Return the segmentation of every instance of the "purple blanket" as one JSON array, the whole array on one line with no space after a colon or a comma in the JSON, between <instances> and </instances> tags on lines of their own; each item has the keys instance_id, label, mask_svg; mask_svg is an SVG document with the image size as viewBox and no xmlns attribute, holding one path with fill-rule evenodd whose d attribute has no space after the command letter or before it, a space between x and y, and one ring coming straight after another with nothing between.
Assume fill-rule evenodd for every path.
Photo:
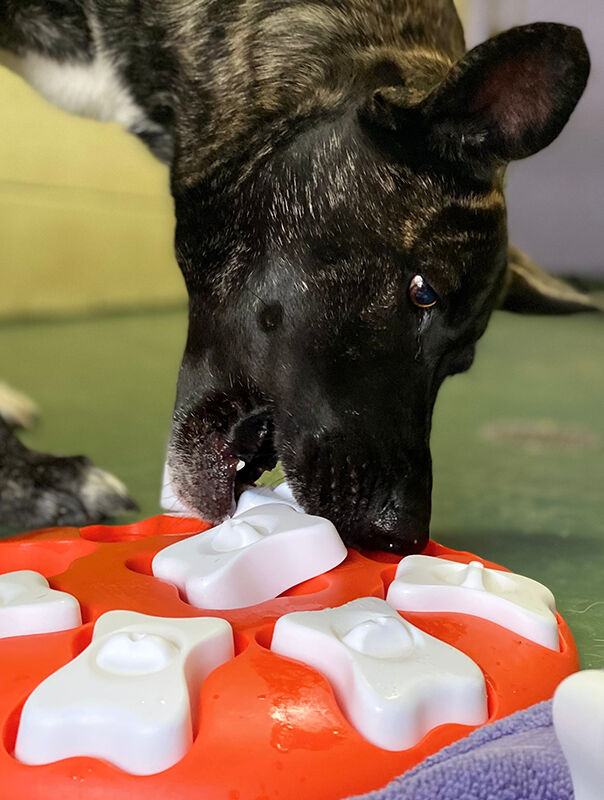
<instances>
[{"instance_id":1,"label":"purple blanket","mask_svg":"<svg viewBox=\"0 0 604 800\"><path fill-rule=\"evenodd\" d=\"M574 795L569 771L554 732L552 721L551 701L544 702L480 729L429 758L382 789L364 795L355 800L456 800L572 800Z\"/></svg>"}]
</instances>

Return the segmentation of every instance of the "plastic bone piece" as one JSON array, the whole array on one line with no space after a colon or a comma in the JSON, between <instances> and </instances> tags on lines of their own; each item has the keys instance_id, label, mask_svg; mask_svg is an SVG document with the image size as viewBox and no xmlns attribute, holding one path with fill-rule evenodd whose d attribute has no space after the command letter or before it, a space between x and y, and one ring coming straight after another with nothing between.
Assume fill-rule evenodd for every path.
<instances>
[{"instance_id":1,"label":"plastic bone piece","mask_svg":"<svg viewBox=\"0 0 604 800\"><path fill-rule=\"evenodd\" d=\"M549 589L532 579L516 574L484 567L481 562L475 561L468 564L422 555L406 556L399 564L394 580L387 594L387 602L399 611L457 612L484 618L552 650L559 651L559 637L554 597Z\"/></svg>"},{"instance_id":2,"label":"plastic bone piece","mask_svg":"<svg viewBox=\"0 0 604 800\"><path fill-rule=\"evenodd\" d=\"M277 619L271 647L274 652L306 663L324 674L330 682L340 705L350 722L362 736L380 748L394 751L415 746L430 729L445 723L476 725L484 723L488 715L484 675L475 662L457 649L430 636L404 620L383 599L362 598L333 609L292 613Z\"/></svg>"},{"instance_id":3,"label":"plastic bone piece","mask_svg":"<svg viewBox=\"0 0 604 800\"><path fill-rule=\"evenodd\" d=\"M233 656L232 630L228 622L219 618L194 618L172 619L119 610L103 614L96 623L91 644L76 658L43 681L28 698L22 712L15 749L16 758L26 764L39 765L74 756L90 756L105 759L125 771L137 775L147 775L161 772L179 761L191 747L200 687L207 674Z\"/></svg>"},{"instance_id":4,"label":"plastic bone piece","mask_svg":"<svg viewBox=\"0 0 604 800\"><path fill-rule=\"evenodd\" d=\"M553 714L554 728L570 770L573 786L575 800L601 800L603 794L604 776L604 670L586 670L570 676L561 683L555 693L553 703Z\"/></svg>"},{"instance_id":5,"label":"plastic bone piece","mask_svg":"<svg viewBox=\"0 0 604 800\"><path fill-rule=\"evenodd\" d=\"M266 504L243 513L203 533L183 540L160 551L153 560L152 569L154 575L178 586L188 602L197 607L209 609L227 609L251 606L274 598L286 589L331 569L345 559L347 550L332 523L325 519L300 513L285 504Z\"/></svg>"},{"instance_id":6,"label":"plastic bone piece","mask_svg":"<svg viewBox=\"0 0 604 800\"><path fill-rule=\"evenodd\" d=\"M27 570L0 574L0 638L23 635L46 633L75 628L81 624L81 615L78 601L71 594L51 589L47 580L39 573Z\"/></svg>"},{"instance_id":7,"label":"plastic bone piece","mask_svg":"<svg viewBox=\"0 0 604 800\"><path fill-rule=\"evenodd\" d=\"M265 504L278 503L283 503L290 506L296 510L302 512L301 506L297 503L287 482L284 482L274 488L259 486L255 486L242 492L238 500L234 516L238 516L252 508Z\"/></svg>"}]
</instances>

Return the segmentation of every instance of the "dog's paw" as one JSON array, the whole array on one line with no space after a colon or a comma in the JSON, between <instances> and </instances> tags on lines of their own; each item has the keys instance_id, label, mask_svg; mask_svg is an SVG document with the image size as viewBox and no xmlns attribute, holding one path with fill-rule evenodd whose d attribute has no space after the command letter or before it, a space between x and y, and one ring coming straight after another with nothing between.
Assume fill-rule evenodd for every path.
<instances>
[{"instance_id":1,"label":"dog's paw","mask_svg":"<svg viewBox=\"0 0 604 800\"><path fill-rule=\"evenodd\" d=\"M124 511L137 511L138 507L136 503L131 497L125 485L114 475L97 467L86 459L87 464L83 474L78 497L85 510L87 521L97 522L113 517L118 513Z\"/></svg>"},{"instance_id":2,"label":"dog's paw","mask_svg":"<svg viewBox=\"0 0 604 800\"><path fill-rule=\"evenodd\" d=\"M4 526L23 529L43 528L57 526L82 526L100 523L124 511L135 511L138 507L121 481L109 473L96 467L86 457L56 457L31 451L21 446L14 449L0 471L0 523Z\"/></svg>"},{"instance_id":3,"label":"dog's paw","mask_svg":"<svg viewBox=\"0 0 604 800\"><path fill-rule=\"evenodd\" d=\"M38 417L38 408L34 401L30 399L27 395L15 389L4 382L0 381L0 415L11 428L28 428L32 427Z\"/></svg>"}]
</instances>

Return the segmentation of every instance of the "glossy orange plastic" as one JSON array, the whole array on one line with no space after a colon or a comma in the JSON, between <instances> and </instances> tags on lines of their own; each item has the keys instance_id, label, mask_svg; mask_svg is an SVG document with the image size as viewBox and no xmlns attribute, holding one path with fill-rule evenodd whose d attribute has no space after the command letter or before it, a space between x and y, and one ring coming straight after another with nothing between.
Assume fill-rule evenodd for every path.
<instances>
[{"instance_id":1,"label":"glossy orange plastic","mask_svg":"<svg viewBox=\"0 0 604 800\"><path fill-rule=\"evenodd\" d=\"M272 653L269 648L275 620L284 613L336 606L365 595L384 598L400 558L385 554L351 552L336 569L293 588L277 598L254 607L223 612L195 609L182 600L174 587L151 576L151 559L161 548L209 527L199 520L160 516L132 525L113 527L63 528L40 531L0 542L0 573L23 569L37 570L49 579L51 587L71 593L81 602L83 625L65 632L0 639L0 797L7 800L241 800L334 800L378 788L436 751L471 732L468 726L444 725L430 731L416 747L402 752L386 752L368 743L346 721L325 678L307 666ZM201 687L199 725L191 751L176 765L154 776L135 777L99 760L81 756L38 767L19 764L13 754L21 709L30 692L47 676L81 652L90 641L94 620L110 609L127 609L166 617L222 616L232 624L235 634L236 658L214 671ZM576 648L565 623L559 616L560 652L549 650L485 620L460 614L404 613L405 618L430 634L460 649L478 663L487 678L490 722L551 696L561 680L579 668ZM424 553L464 562L481 559L470 553L453 551L431 541Z\"/></svg>"}]
</instances>

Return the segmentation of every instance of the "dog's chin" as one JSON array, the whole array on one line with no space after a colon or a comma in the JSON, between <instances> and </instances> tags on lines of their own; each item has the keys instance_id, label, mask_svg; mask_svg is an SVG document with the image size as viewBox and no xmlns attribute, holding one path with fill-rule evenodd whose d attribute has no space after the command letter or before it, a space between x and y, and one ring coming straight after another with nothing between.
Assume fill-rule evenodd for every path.
<instances>
[{"instance_id":1,"label":"dog's chin","mask_svg":"<svg viewBox=\"0 0 604 800\"><path fill-rule=\"evenodd\" d=\"M233 512L236 477L238 460L230 451L220 436L208 437L203 454L176 446L171 442L168 454L168 469L173 491L178 499L193 516L197 516L210 523L217 523Z\"/></svg>"}]
</instances>

